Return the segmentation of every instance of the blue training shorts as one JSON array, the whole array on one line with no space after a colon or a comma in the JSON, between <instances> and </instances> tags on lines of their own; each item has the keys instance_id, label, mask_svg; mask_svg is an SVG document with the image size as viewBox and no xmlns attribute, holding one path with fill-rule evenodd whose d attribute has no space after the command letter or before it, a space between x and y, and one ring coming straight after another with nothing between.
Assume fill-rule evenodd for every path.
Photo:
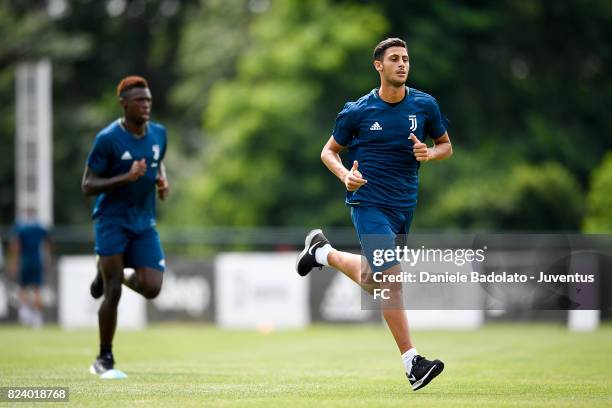
<instances>
[{"instance_id":1,"label":"blue training shorts","mask_svg":"<svg viewBox=\"0 0 612 408\"><path fill-rule=\"evenodd\" d=\"M34 286L39 287L43 285L43 269L42 265L38 264L31 264L25 265L25 264L20 267L19 281L19 285L22 287Z\"/></svg>"},{"instance_id":2,"label":"blue training shorts","mask_svg":"<svg viewBox=\"0 0 612 408\"><path fill-rule=\"evenodd\" d=\"M133 268L142 267L148 267L159 270L163 272L165 269L165 260L163 251L157 230L153 226L142 230L133 230L113 220L98 219L95 223L95 253L100 256L107 256L119 254L124 254L124 266Z\"/></svg>"},{"instance_id":3,"label":"blue training shorts","mask_svg":"<svg viewBox=\"0 0 612 408\"><path fill-rule=\"evenodd\" d=\"M397 245L402 245L402 243L397 241L398 235L408 235L414 214L414 209L410 208L397 208L366 206L351 206L351 217L357 233L362 249L363 254L368 261L373 272L383 271L394 265L400 264L396 260L390 261L383 261L379 258L375 259L376 251L385 250L395 250Z\"/></svg>"}]
</instances>

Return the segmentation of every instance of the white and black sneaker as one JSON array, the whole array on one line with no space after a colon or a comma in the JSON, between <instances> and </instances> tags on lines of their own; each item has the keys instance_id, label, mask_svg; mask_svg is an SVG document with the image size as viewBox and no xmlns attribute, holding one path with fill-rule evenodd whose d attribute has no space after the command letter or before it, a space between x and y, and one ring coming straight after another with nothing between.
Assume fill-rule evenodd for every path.
<instances>
[{"instance_id":1,"label":"white and black sneaker","mask_svg":"<svg viewBox=\"0 0 612 408\"><path fill-rule=\"evenodd\" d=\"M93 374L100 375L108 371L113 369L115 364L114 359L112 355L106 355L104 356L98 356L89 369L90 373Z\"/></svg>"},{"instance_id":2,"label":"white and black sneaker","mask_svg":"<svg viewBox=\"0 0 612 408\"><path fill-rule=\"evenodd\" d=\"M444 368L444 363L439 360L430 361L419 355L417 355L413 358L412 367L410 374L406 373L406 375L414 391L424 387L434 378L442 372Z\"/></svg>"},{"instance_id":3,"label":"white and black sneaker","mask_svg":"<svg viewBox=\"0 0 612 408\"><path fill-rule=\"evenodd\" d=\"M299 275L305 276L315 267L321 268L324 266L316 261L315 252L318 249L329 243L329 242L320 229L316 229L309 232L305 239L305 247L298 257L296 263L296 269Z\"/></svg>"}]
</instances>

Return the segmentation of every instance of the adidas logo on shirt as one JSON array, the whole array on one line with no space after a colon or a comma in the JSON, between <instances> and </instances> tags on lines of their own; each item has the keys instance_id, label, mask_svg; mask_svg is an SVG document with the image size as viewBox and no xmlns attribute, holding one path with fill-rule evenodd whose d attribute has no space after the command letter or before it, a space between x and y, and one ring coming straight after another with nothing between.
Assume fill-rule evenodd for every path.
<instances>
[{"instance_id":1,"label":"adidas logo on shirt","mask_svg":"<svg viewBox=\"0 0 612 408\"><path fill-rule=\"evenodd\" d=\"M378 122L374 122L374 123L370 128L370 130L382 130L382 128Z\"/></svg>"},{"instance_id":2,"label":"adidas logo on shirt","mask_svg":"<svg viewBox=\"0 0 612 408\"><path fill-rule=\"evenodd\" d=\"M121 157L121 160L132 160L132 157L129 151L125 151Z\"/></svg>"}]
</instances>

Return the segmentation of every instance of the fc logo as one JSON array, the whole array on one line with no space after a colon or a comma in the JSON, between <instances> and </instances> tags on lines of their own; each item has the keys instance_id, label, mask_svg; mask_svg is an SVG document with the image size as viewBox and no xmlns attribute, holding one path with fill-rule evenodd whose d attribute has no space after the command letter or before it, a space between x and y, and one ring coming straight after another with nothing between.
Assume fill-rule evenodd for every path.
<instances>
[{"instance_id":1,"label":"fc logo","mask_svg":"<svg viewBox=\"0 0 612 408\"><path fill-rule=\"evenodd\" d=\"M417 119L416 115L409 115L410 127L410 129L413 133L417 128Z\"/></svg>"}]
</instances>

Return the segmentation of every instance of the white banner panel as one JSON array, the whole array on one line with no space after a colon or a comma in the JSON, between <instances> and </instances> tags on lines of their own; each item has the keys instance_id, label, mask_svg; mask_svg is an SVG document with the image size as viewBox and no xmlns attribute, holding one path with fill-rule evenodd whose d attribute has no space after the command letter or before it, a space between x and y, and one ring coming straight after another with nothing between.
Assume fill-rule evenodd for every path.
<instances>
[{"instance_id":1,"label":"white banner panel","mask_svg":"<svg viewBox=\"0 0 612 408\"><path fill-rule=\"evenodd\" d=\"M8 291L6 286L3 280L1 278L0 280L0 318L4 318L8 316Z\"/></svg>"},{"instance_id":2,"label":"white banner panel","mask_svg":"<svg viewBox=\"0 0 612 408\"><path fill-rule=\"evenodd\" d=\"M96 300L91 297L89 287L91 282L95 275L96 267L96 256L66 256L59 259L59 273L59 305L58 312L60 325L65 329L88 328L98 328L98 310L103 298ZM140 329L145 327L147 322L146 311L146 302L144 298L124 285L118 311L118 328L123 329Z\"/></svg>"},{"instance_id":3,"label":"white banner panel","mask_svg":"<svg viewBox=\"0 0 612 408\"><path fill-rule=\"evenodd\" d=\"M302 328L309 324L310 320L308 297L309 279L300 277L295 271L295 261L298 253L223 253L218 255L215 261L215 299L216 321L219 327L237 329L256 329L264 331L280 328Z\"/></svg>"},{"instance_id":4,"label":"white banner panel","mask_svg":"<svg viewBox=\"0 0 612 408\"><path fill-rule=\"evenodd\" d=\"M332 273L333 277L329 285L325 289L319 312L323 320L331 322L338 321L359 323L360 322L372 322L372 315L379 314L379 310L363 310L361 304L362 288L342 273L334 270ZM320 272L315 269L315 273Z\"/></svg>"},{"instance_id":5,"label":"white banner panel","mask_svg":"<svg viewBox=\"0 0 612 408\"><path fill-rule=\"evenodd\" d=\"M568 310L568 326L569 330L574 331L592 331L596 330L599 326L600 320L600 310Z\"/></svg>"},{"instance_id":6,"label":"white banner panel","mask_svg":"<svg viewBox=\"0 0 612 408\"><path fill-rule=\"evenodd\" d=\"M410 329L427 330L431 329L452 330L478 329L483 325L485 316L483 310L408 310L406 313Z\"/></svg>"}]
</instances>

